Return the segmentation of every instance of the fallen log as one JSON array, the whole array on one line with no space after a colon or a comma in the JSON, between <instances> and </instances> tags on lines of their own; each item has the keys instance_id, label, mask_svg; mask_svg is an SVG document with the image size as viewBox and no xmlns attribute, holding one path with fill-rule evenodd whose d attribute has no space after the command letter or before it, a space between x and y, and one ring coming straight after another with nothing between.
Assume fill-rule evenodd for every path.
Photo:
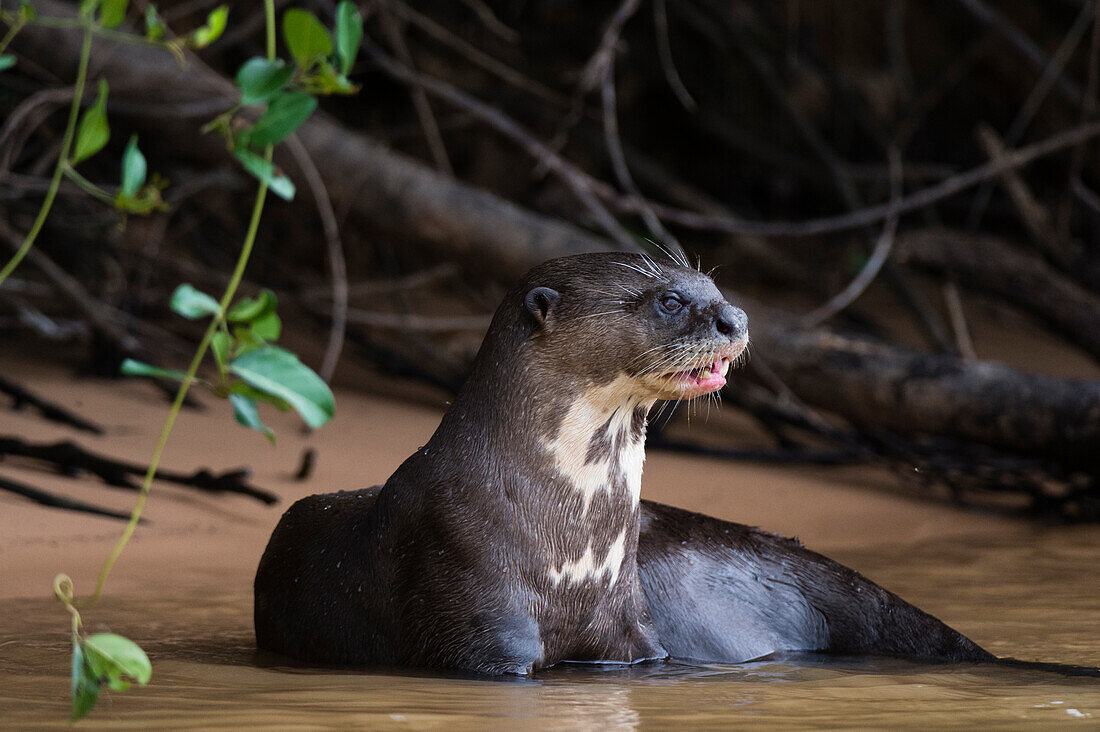
<instances>
[{"instance_id":1,"label":"fallen log","mask_svg":"<svg viewBox=\"0 0 1100 732\"><path fill-rule=\"evenodd\" d=\"M904 233L895 241L894 258L935 273L950 273L962 284L993 295L1022 309L1027 314L1044 322L1068 340L1078 345L1095 359L1100 360L1100 297L1034 254L1018 248L1001 238L988 234L974 234L950 229L928 229Z\"/></svg>"},{"instance_id":2,"label":"fallen log","mask_svg":"<svg viewBox=\"0 0 1100 732\"><path fill-rule=\"evenodd\" d=\"M747 302L754 348L792 391L809 404L838 413L859 426L878 426L901 433L946 436L1055 460L1070 466L1095 471L1100 453L1100 382L1025 373L1003 364L987 361L966 362L955 356L929 354L824 329L804 330L781 311Z\"/></svg>"}]
</instances>

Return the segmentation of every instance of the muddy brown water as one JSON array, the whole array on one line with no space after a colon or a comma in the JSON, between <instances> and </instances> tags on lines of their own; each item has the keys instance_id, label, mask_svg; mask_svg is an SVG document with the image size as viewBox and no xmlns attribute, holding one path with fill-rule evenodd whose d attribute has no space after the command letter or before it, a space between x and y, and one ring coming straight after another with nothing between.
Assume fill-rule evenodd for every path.
<instances>
[{"instance_id":1,"label":"muddy brown water","mask_svg":"<svg viewBox=\"0 0 1100 732\"><path fill-rule=\"evenodd\" d=\"M256 654L250 628L250 596L238 588L155 597L111 598L96 609L96 616L110 619L95 630L125 629L148 650L155 667L152 685L123 694L106 694L83 726L121 728L337 727L477 729L535 727L552 729L725 728L733 726L879 728L903 726L1004 728L1065 722L1100 722L1100 679L1067 678L1056 674L983 665L923 665L883 659L823 659L702 666L658 664L628 669L599 669L577 666L548 670L529 681L496 681L393 670L341 671L289 667ZM1100 605L1096 597L1100 531L1077 529L1042 532L1027 544L995 540L934 542L892 551L854 552L844 558L903 594L908 586L934 584L942 598L939 613L1001 655L1084 664L1100 660ZM67 727L67 646L63 613L47 600L12 599L0 602L0 727Z\"/></svg>"},{"instance_id":2,"label":"muddy brown water","mask_svg":"<svg viewBox=\"0 0 1100 732\"><path fill-rule=\"evenodd\" d=\"M167 485L156 485L142 526L114 570L103 602L84 613L89 632L112 631L131 637L147 649L155 668L151 685L120 694L106 692L81 728L312 728L575 729L720 728L766 725L770 728L1013 728L1067 723L1100 725L1100 681L987 665L929 666L890 660L806 658L725 666L652 665L628 669L561 667L524 681L495 681L394 670L340 671L291 667L256 654L252 638L250 584L257 561L283 507L305 494L377 483L429 437L444 405L417 406L344 391L335 423L312 435L303 435L292 418L273 414L268 421L280 436L277 450L234 424L224 405L207 399L207 409L182 415L164 464L176 469L254 467L254 483L280 493L282 504L270 509L238 496L207 496ZM1100 665L1100 527L1046 527L953 508L889 491L896 479L869 470L761 467L653 452L647 461L643 489L645 496L802 538L808 546L842 561L949 623L998 655L1082 665ZM60 570L73 576L78 594L87 594L122 525L107 519L44 509L0 493L0 729L68 727L68 615L49 595L50 580ZM68 433L27 413L0 411L0 432L36 440L75 439L100 452L138 461L148 456L166 408L144 384L83 381L48 363L26 363L0 354L2 371L107 424L106 437ZM8 462L0 466L4 476L127 511L134 494ZM301 449L317 449L317 471L307 483L292 481ZM695 423L691 429L715 429L715 420Z\"/></svg>"}]
</instances>

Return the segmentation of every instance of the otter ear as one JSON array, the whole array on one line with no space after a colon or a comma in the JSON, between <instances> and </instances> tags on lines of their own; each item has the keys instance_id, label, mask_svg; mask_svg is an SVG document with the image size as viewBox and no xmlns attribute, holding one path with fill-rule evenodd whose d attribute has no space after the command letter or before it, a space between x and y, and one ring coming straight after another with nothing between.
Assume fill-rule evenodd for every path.
<instances>
[{"instance_id":1,"label":"otter ear","mask_svg":"<svg viewBox=\"0 0 1100 732\"><path fill-rule=\"evenodd\" d=\"M560 300L561 296L557 291L547 287L535 287L526 294L524 302L526 307L538 322L543 325L553 309Z\"/></svg>"}]
</instances>

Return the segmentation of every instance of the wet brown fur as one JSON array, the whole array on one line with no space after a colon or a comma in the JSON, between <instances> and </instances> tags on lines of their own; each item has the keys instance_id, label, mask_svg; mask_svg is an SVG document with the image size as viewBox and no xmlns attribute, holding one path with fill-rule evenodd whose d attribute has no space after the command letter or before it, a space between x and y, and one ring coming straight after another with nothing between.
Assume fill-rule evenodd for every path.
<instances>
[{"instance_id":1,"label":"wet brown fur","mask_svg":"<svg viewBox=\"0 0 1100 732\"><path fill-rule=\"evenodd\" d=\"M406 460L381 489L313 496L293 505L276 528L256 575L255 620L259 647L312 662L424 666L492 673L526 673L564 660L630 662L674 656L735 654L741 648L784 650L829 648L831 618L866 589L879 592L863 625L891 630L870 615L906 616L917 636L931 628L951 642L910 646L914 656L985 654L977 646L854 573L804 550L777 544L764 533L636 500L621 458L644 439L646 413L663 388L662 375L699 366L748 332L743 313L727 304L709 278L691 269L627 253L584 255L550 261L529 272L499 307L466 383L429 442ZM548 456L568 413L585 394L613 392L621 382L632 389L611 412L592 424L576 458L579 471L608 464L607 476L586 498ZM791 597L770 596L766 576L754 586L753 560L772 566L803 565L807 588L823 576L824 590L799 592L805 604L785 615ZM696 557L717 572L741 572L700 591L676 575L708 583L690 570ZM670 290L683 294L690 306L678 317L664 317L656 304ZM764 607L710 621L709 608L739 606L735 592ZM875 652L874 638L863 642L847 623L837 646ZM576 582L560 579L570 566L606 569ZM610 550L620 536L622 559L613 573ZM534 288L549 288L557 297L525 299ZM701 526L726 534L700 540ZM886 652L909 648L903 643L881 648ZM745 636L739 625L763 630ZM719 639L693 645L692 638Z\"/></svg>"}]
</instances>

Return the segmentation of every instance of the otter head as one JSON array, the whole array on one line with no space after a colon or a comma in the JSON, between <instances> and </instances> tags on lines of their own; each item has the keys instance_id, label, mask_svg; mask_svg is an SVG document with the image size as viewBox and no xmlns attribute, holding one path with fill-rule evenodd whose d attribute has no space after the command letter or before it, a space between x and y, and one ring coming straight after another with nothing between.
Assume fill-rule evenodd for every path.
<instances>
[{"instance_id":1,"label":"otter head","mask_svg":"<svg viewBox=\"0 0 1100 732\"><path fill-rule=\"evenodd\" d=\"M559 376L567 373L585 385L598 386L618 380L638 402L689 399L713 392L724 386L729 367L744 351L749 340L745 313L727 302L709 276L690 268L636 254L604 253L580 255L553 260L533 269L522 283L523 305L532 324L530 339L532 357L548 362Z\"/></svg>"}]
</instances>

